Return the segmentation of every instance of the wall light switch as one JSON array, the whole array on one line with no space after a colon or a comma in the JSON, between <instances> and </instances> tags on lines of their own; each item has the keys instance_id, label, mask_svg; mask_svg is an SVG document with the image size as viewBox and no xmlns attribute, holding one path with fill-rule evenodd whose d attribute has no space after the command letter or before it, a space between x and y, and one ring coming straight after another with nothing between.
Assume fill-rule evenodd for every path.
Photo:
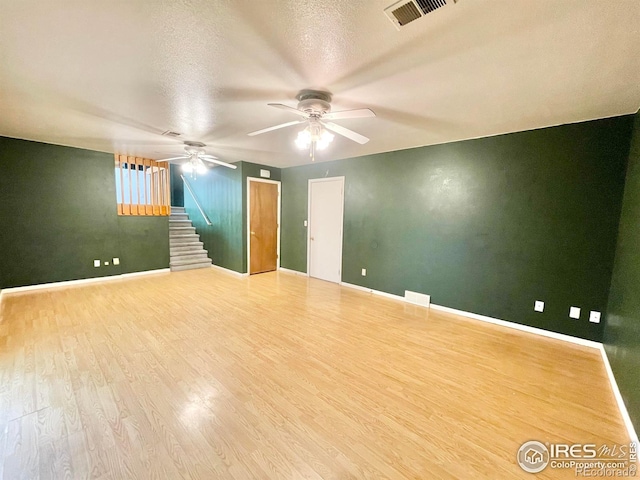
<instances>
[{"instance_id":1,"label":"wall light switch","mask_svg":"<svg viewBox=\"0 0 640 480\"><path fill-rule=\"evenodd\" d=\"M366 276L367 272L368 271L364 268L362 268L361 272L362 276Z\"/></svg>"},{"instance_id":2,"label":"wall light switch","mask_svg":"<svg viewBox=\"0 0 640 480\"><path fill-rule=\"evenodd\" d=\"M569 317L571 318L578 319L580 318L580 308L578 307L572 307L574 306L570 307Z\"/></svg>"},{"instance_id":3,"label":"wall light switch","mask_svg":"<svg viewBox=\"0 0 640 480\"><path fill-rule=\"evenodd\" d=\"M119 265L120 263L120 262L119 258L116 257L112 259L114 260L112 261L113 265Z\"/></svg>"},{"instance_id":4,"label":"wall light switch","mask_svg":"<svg viewBox=\"0 0 640 480\"><path fill-rule=\"evenodd\" d=\"M535 301L534 310L537 312L543 312L544 310L544 302L540 301Z\"/></svg>"},{"instance_id":5,"label":"wall light switch","mask_svg":"<svg viewBox=\"0 0 640 480\"><path fill-rule=\"evenodd\" d=\"M600 323L601 316L601 312L595 311L590 311L589 321L593 323Z\"/></svg>"},{"instance_id":6,"label":"wall light switch","mask_svg":"<svg viewBox=\"0 0 640 480\"><path fill-rule=\"evenodd\" d=\"M94 267L100 267L101 265L101 261L99 260L94 260L93 265L94 263Z\"/></svg>"},{"instance_id":7,"label":"wall light switch","mask_svg":"<svg viewBox=\"0 0 640 480\"><path fill-rule=\"evenodd\" d=\"M109 261L105 261L104 264L106 266L108 266L110 264Z\"/></svg>"},{"instance_id":8,"label":"wall light switch","mask_svg":"<svg viewBox=\"0 0 640 480\"><path fill-rule=\"evenodd\" d=\"M307 220L304 220L303 225L304 223L304 227L307 227L308 225L308 224Z\"/></svg>"}]
</instances>

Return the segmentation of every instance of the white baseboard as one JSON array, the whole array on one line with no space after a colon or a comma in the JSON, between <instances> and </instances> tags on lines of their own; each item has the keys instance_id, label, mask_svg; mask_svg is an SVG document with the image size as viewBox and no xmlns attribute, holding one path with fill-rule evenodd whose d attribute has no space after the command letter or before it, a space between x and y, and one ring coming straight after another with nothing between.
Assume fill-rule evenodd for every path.
<instances>
[{"instance_id":1,"label":"white baseboard","mask_svg":"<svg viewBox=\"0 0 640 480\"><path fill-rule=\"evenodd\" d=\"M526 332L560 340L593 348L599 349L602 345L601 343L550 331L538 328L520 324L473 313L459 310L435 304L431 304L432 309L438 310L498 325Z\"/></svg>"},{"instance_id":2,"label":"white baseboard","mask_svg":"<svg viewBox=\"0 0 640 480\"><path fill-rule=\"evenodd\" d=\"M567 335L502 320L435 304L431 304L430 308L437 310L462 316L530 333L560 340L579 345L597 349L600 351L610 384L618 407L626 427L631 442L635 442L638 446L638 437L618 387L604 347L602 343L583 339ZM386 293L357 285L342 282L341 285L352 289L409 303L403 297Z\"/></svg>"},{"instance_id":3,"label":"white baseboard","mask_svg":"<svg viewBox=\"0 0 640 480\"><path fill-rule=\"evenodd\" d=\"M225 272L240 277L246 277L250 275L247 273L242 273L216 265L212 265L211 267L217 270Z\"/></svg>"},{"instance_id":4,"label":"white baseboard","mask_svg":"<svg viewBox=\"0 0 640 480\"><path fill-rule=\"evenodd\" d=\"M345 282L341 282L340 285L349 288L372 294L383 297L408 303L404 297L376 290Z\"/></svg>"},{"instance_id":5,"label":"white baseboard","mask_svg":"<svg viewBox=\"0 0 640 480\"><path fill-rule=\"evenodd\" d=\"M606 351L603 345L600 345L601 354L606 371L620 412L628 432L631 441L636 443L638 446L638 437L619 389L609 362Z\"/></svg>"},{"instance_id":6,"label":"white baseboard","mask_svg":"<svg viewBox=\"0 0 640 480\"><path fill-rule=\"evenodd\" d=\"M78 285L97 283L105 281L118 280L152 274L169 273L170 269L166 267L165 269L161 269L137 272L99 277L75 280L48 283L16 287L12 287L4 289L0 292L0 295L25 292L41 290L59 288Z\"/></svg>"},{"instance_id":7,"label":"white baseboard","mask_svg":"<svg viewBox=\"0 0 640 480\"><path fill-rule=\"evenodd\" d=\"M289 269L283 267L279 267L278 270L279 271L290 274L301 276L308 277L308 274L303 272L298 271Z\"/></svg>"},{"instance_id":8,"label":"white baseboard","mask_svg":"<svg viewBox=\"0 0 640 480\"><path fill-rule=\"evenodd\" d=\"M569 342L580 345L598 349L601 347L601 343L583 339L538 328L498 319L473 313L455 309L435 304L429 305L433 309L498 325L552 338ZM405 297L375 290L357 285L342 282L341 285L350 288L380 296L416 305L415 303L406 301Z\"/></svg>"}]
</instances>

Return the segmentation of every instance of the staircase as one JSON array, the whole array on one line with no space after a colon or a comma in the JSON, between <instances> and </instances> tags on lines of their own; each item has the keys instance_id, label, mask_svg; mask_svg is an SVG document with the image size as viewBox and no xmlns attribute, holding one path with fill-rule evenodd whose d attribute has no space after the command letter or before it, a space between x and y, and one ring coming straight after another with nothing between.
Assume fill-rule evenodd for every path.
<instances>
[{"instance_id":1,"label":"staircase","mask_svg":"<svg viewBox=\"0 0 640 480\"><path fill-rule=\"evenodd\" d=\"M188 215L183 207L172 207L169 222L170 248L170 265L171 271L178 271L209 267L213 264L197 234Z\"/></svg>"}]
</instances>

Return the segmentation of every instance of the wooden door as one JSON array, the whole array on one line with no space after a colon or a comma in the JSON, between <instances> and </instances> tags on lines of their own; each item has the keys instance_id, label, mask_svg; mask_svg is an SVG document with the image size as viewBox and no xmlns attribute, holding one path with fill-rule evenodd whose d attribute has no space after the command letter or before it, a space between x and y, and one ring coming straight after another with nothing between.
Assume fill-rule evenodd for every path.
<instances>
[{"instance_id":1,"label":"wooden door","mask_svg":"<svg viewBox=\"0 0 640 480\"><path fill-rule=\"evenodd\" d=\"M341 282L343 212L344 198L344 177L309 180L308 272L311 277L337 283Z\"/></svg>"},{"instance_id":2,"label":"wooden door","mask_svg":"<svg viewBox=\"0 0 640 480\"><path fill-rule=\"evenodd\" d=\"M277 266L278 230L278 204L279 188L278 184L255 181L250 181L250 211L249 215L250 221L249 227L250 231L250 261L249 270L250 274L267 272L276 270Z\"/></svg>"}]
</instances>

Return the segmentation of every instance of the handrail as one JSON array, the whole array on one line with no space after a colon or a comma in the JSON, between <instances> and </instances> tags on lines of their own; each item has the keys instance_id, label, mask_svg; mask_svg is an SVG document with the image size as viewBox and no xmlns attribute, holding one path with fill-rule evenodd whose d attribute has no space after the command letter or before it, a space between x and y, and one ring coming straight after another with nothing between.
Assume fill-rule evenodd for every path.
<instances>
[{"instance_id":1,"label":"handrail","mask_svg":"<svg viewBox=\"0 0 640 480\"><path fill-rule=\"evenodd\" d=\"M180 176L192 197L196 205L208 226L212 226L212 223L208 217L203 210L192 189L190 185L184 176L184 175L181 174Z\"/></svg>"}]
</instances>

